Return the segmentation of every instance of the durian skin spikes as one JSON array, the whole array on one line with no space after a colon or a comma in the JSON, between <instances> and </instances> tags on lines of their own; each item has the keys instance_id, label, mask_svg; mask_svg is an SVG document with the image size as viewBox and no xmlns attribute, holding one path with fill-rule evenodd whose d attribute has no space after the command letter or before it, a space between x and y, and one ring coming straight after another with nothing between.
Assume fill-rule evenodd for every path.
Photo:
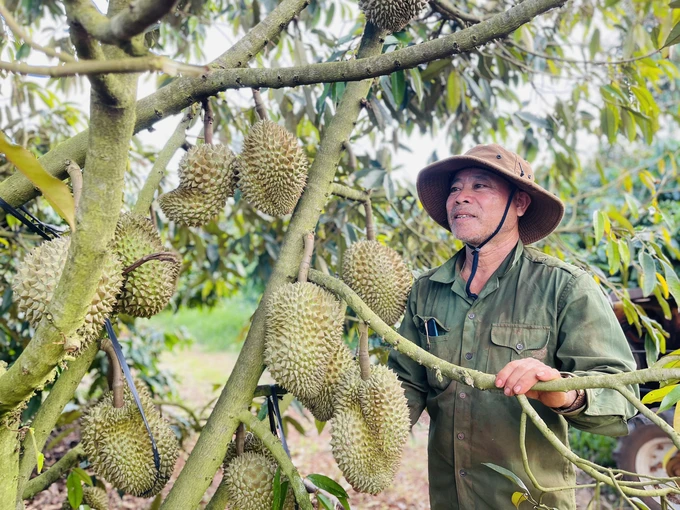
<instances>
[{"instance_id":1,"label":"durian skin spikes","mask_svg":"<svg viewBox=\"0 0 680 510\"><path fill-rule=\"evenodd\" d=\"M373 23L380 28L393 32L399 31L411 22L423 9L427 4L429 0L359 0L359 8L365 15L367 20Z\"/></svg>"}]
</instances>

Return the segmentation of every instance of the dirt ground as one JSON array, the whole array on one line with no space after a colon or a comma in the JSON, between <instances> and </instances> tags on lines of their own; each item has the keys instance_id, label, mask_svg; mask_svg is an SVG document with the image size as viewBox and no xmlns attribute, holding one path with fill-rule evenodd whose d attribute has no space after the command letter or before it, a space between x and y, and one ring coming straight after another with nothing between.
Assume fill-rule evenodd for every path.
<instances>
[{"instance_id":1,"label":"dirt ground","mask_svg":"<svg viewBox=\"0 0 680 510\"><path fill-rule=\"evenodd\" d=\"M302 475L321 473L339 482L349 492L351 508L359 510L429 510L427 472L427 433L430 418L425 414L414 428L405 449L401 467L392 486L376 496L357 493L345 481L332 456L330 445L330 426L325 427L321 434L317 433L311 416L300 416L295 409L289 409L289 413L305 427L305 434L300 434L292 427L288 427L288 443L294 463ZM237 356L230 353L215 353L183 352L163 360L165 365L183 375L179 391L182 399L196 409L208 404L218 394L215 385L222 384L233 367ZM66 497L65 480L63 479L38 495L27 506L27 510L60 510ZM115 491L109 490L110 509L145 510L151 506L152 500L132 497L126 494L122 499ZM72 433L62 443L46 454L46 466L52 465L70 446L78 443L78 433ZM163 491L165 497L183 466L197 438L193 437L186 441L172 479ZM207 503L219 484L221 477L220 469L203 498L201 508ZM585 509L592 495L592 491L580 490L577 495L579 509ZM603 500L601 506L602 510L621 508ZM261 383L271 382L265 374ZM165 408L171 413L178 412L176 408ZM585 479L579 483L587 483Z\"/></svg>"}]
</instances>

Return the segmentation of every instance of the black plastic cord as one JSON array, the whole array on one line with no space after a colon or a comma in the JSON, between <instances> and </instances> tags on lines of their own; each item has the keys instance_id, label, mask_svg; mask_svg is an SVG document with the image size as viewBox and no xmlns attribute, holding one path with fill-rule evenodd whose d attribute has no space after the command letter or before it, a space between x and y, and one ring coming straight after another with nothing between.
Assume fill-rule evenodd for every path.
<instances>
[{"instance_id":1,"label":"black plastic cord","mask_svg":"<svg viewBox=\"0 0 680 510\"><path fill-rule=\"evenodd\" d=\"M468 297L474 300L478 299L478 295L471 292L471 285L477 270L479 258L479 253L482 247L488 243L501 229L506 219L513 198L517 188L513 187L506 204L505 210L500 222L494 232L484 241L479 245L475 247L468 245L467 246L473 250L473 259L470 277L468 279L465 290Z\"/></svg>"},{"instance_id":2,"label":"black plastic cord","mask_svg":"<svg viewBox=\"0 0 680 510\"><path fill-rule=\"evenodd\" d=\"M290 453L284 433L282 419L278 403L278 397L276 391L276 385L270 385L271 394L270 395L271 403L270 410L272 410L276 418L276 424L278 428L280 433L279 437L282 443L284 449L289 458L291 457Z\"/></svg>"},{"instance_id":3,"label":"black plastic cord","mask_svg":"<svg viewBox=\"0 0 680 510\"><path fill-rule=\"evenodd\" d=\"M50 240L59 236L59 234L50 228L48 229L46 225L39 220L35 218L23 208L21 209L31 218L29 219L23 214L1 198L0 199L0 206L7 213L15 217L30 230L43 238L43 239ZM48 231L52 236L48 235Z\"/></svg>"}]
</instances>

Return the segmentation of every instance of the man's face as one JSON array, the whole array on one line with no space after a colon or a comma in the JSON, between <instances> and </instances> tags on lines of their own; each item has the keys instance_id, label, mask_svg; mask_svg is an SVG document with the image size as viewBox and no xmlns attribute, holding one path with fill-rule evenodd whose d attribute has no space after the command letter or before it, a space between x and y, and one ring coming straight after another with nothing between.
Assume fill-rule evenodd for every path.
<instances>
[{"instance_id":1,"label":"man's face","mask_svg":"<svg viewBox=\"0 0 680 510\"><path fill-rule=\"evenodd\" d=\"M450 192L446 205L448 221L451 231L457 239L474 246L481 244L494 232L501 220L511 191L511 186L506 180L487 170L475 168L459 170L454 176L450 185ZM517 190L501 231L493 239L499 241L510 236L519 237L518 228L518 217L524 214L530 200L526 193Z\"/></svg>"}]
</instances>

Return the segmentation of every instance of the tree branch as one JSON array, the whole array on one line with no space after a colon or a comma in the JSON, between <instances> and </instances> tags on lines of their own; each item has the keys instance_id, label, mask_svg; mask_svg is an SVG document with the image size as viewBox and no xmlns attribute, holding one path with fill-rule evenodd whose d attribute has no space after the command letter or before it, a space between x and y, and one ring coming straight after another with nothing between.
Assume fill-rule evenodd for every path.
<instances>
[{"instance_id":1,"label":"tree branch","mask_svg":"<svg viewBox=\"0 0 680 510\"><path fill-rule=\"evenodd\" d=\"M175 153L186 141L186 131L191 125L195 118L195 112L193 107L188 109L186 113L177 126L174 132L158 155L142 189L139 194L135 205L132 212L137 215L145 216L154 200L154 196L165 174L166 168Z\"/></svg>"},{"instance_id":2,"label":"tree branch","mask_svg":"<svg viewBox=\"0 0 680 510\"><path fill-rule=\"evenodd\" d=\"M259 89L252 89L252 93L254 101L256 111L259 119L264 121L268 119L267 112Z\"/></svg>"},{"instance_id":3,"label":"tree branch","mask_svg":"<svg viewBox=\"0 0 680 510\"><path fill-rule=\"evenodd\" d=\"M475 24L480 23L483 19L461 10L452 5L448 0L430 0L430 3L433 9L448 18L454 18L461 21Z\"/></svg>"},{"instance_id":4,"label":"tree branch","mask_svg":"<svg viewBox=\"0 0 680 510\"><path fill-rule=\"evenodd\" d=\"M617 60L594 60L574 59L562 57L555 55L551 55L534 51L518 44L511 40L507 40L506 43L524 53L540 58L567 63L602 66L613 65L624 65L651 57L661 52L664 49L657 49L644 55L627 59Z\"/></svg>"},{"instance_id":5,"label":"tree branch","mask_svg":"<svg viewBox=\"0 0 680 510\"><path fill-rule=\"evenodd\" d=\"M297 470L286 453L279 439L271 433L267 426L248 411L244 410L237 416L238 420L250 428L251 431L261 440L277 461L281 469L282 473L286 475L294 492L295 498L297 503L302 510L313 510L306 488Z\"/></svg>"},{"instance_id":6,"label":"tree branch","mask_svg":"<svg viewBox=\"0 0 680 510\"><path fill-rule=\"evenodd\" d=\"M64 62L76 62L75 58L67 53L63 52L58 52L51 48L43 46L35 42L22 28L2 2L0 2L0 14L4 19L7 25L17 38L22 40L32 48L49 56L54 57Z\"/></svg>"},{"instance_id":7,"label":"tree branch","mask_svg":"<svg viewBox=\"0 0 680 510\"><path fill-rule=\"evenodd\" d=\"M370 199L371 193L366 191L362 190L355 189L348 186L343 185L339 183L333 183L331 187L331 193L336 196L345 198L351 200L362 202L365 202Z\"/></svg>"},{"instance_id":8,"label":"tree branch","mask_svg":"<svg viewBox=\"0 0 680 510\"><path fill-rule=\"evenodd\" d=\"M110 19L106 15L102 14L90 0L68 0L66 4L72 4L72 9L74 13L74 21L84 28L86 32L96 39L104 43L120 46L125 49L130 50L130 43L133 37L143 33L150 26L168 13L175 7L176 1L139 0L131 2L127 8L123 9ZM135 48L131 51L138 53L143 52L142 48Z\"/></svg>"},{"instance_id":9,"label":"tree branch","mask_svg":"<svg viewBox=\"0 0 680 510\"><path fill-rule=\"evenodd\" d=\"M42 491L61 478L61 476L78 463L80 459L85 458L85 451L80 443L70 450L60 459L48 469L38 476L30 480L26 485L22 494L22 499L31 499L38 493Z\"/></svg>"},{"instance_id":10,"label":"tree branch","mask_svg":"<svg viewBox=\"0 0 680 510\"><path fill-rule=\"evenodd\" d=\"M304 244L304 249L302 258L300 264L297 278L299 282L307 282L307 277L310 267L313 254L314 246L314 232L308 232L303 236Z\"/></svg>"},{"instance_id":11,"label":"tree branch","mask_svg":"<svg viewBox=\"0 0 680 510\"><path fill-rule=\"evenodd\" d=\"M370 81L348 84L332 119L326 127L315 158L310 168L307 185L291 219L277 261L259 305L253 317L251 326L234 368L184 468L162 506L162 510L183 510L196 507L226 452L227 444L226 437L231 437L239 422L233 415L233 409L244 409L249 405L263 368L264 334L264 320L266 307L274 291L295 277L302 255L302 247L300 241L305 233L314 230L326 201L332 180L342 153L342 143L349 138L361 109L360 101L368 93ZM366 29L358 54L358 59L380 54L384 33L378 33L370 23Z\"/></svg>"}]
</instances>

